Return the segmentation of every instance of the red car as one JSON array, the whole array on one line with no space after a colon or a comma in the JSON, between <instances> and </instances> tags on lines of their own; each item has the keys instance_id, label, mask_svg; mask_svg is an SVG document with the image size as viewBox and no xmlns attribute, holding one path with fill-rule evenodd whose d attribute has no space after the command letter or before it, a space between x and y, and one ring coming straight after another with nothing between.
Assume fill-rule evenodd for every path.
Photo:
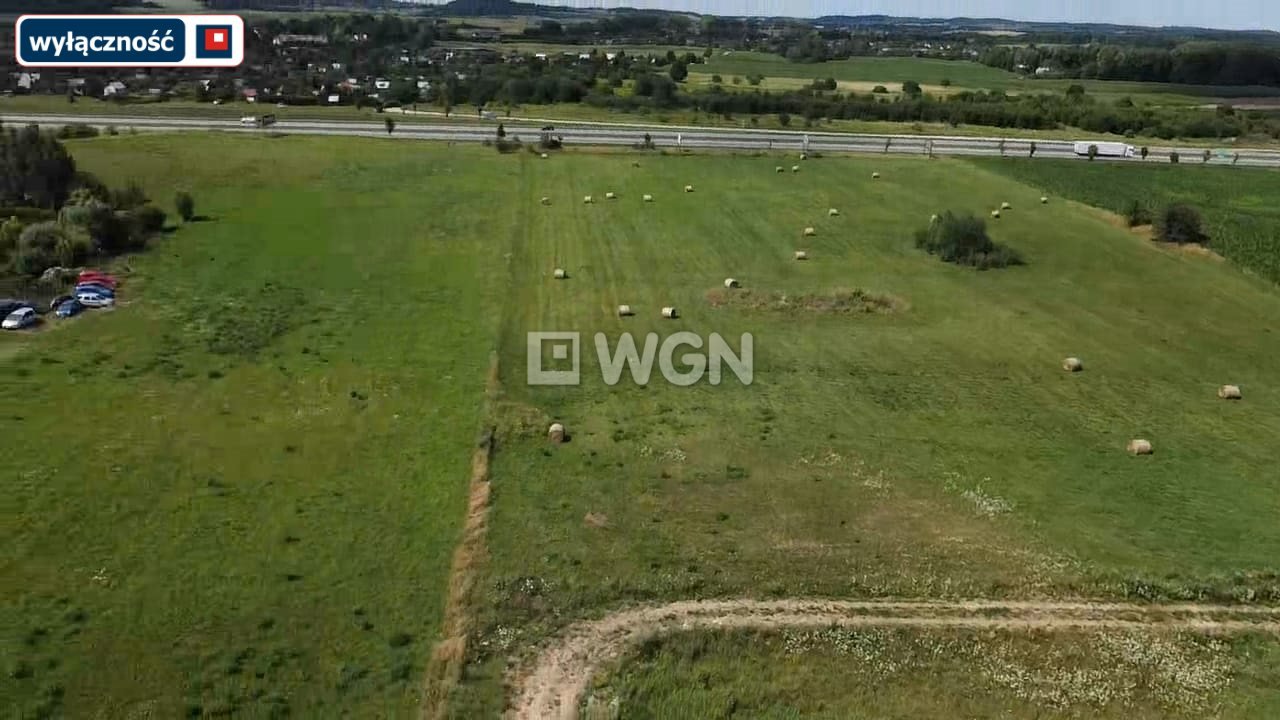
<instances>
[{"instance_id":1,"label":"red car","mask_svg":"<svg viewBox=\"0 0 1280 720\"><path fill-rule=\"evenodd\" d=\"M93 283L103 285L114 289L117 284L117 280L113 277L104 273L94 270L85 270L80 273L77 280L77 284L86 283Z\"/></svg>"}]
</instances>

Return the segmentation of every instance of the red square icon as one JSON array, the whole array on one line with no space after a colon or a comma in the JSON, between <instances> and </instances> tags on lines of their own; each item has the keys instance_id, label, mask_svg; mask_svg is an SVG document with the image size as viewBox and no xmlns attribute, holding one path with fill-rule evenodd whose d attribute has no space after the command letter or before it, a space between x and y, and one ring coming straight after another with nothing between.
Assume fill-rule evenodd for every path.
<instances>
[{"instance_id":1,"label":"red square icon","mask_svg":"<svg viewBox=\"0 0 1280 720\"><path fill-rule=\"evenodd\" d=\"M230 43L229 32L224 28L205 28L203 31L203 49L210 51L226 51L230 49Z\"/></svg>"}]
</instances>

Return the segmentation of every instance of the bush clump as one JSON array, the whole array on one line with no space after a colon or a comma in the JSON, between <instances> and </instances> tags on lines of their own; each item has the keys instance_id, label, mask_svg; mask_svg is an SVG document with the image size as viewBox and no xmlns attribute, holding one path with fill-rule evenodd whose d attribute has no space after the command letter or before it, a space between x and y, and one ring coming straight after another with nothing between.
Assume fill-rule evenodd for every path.
<instances>
[{"instance_id":1,"label":"bush clump","mask_svg":"<svg viewBox=\"0 0 1280 720\"><path fill-rule=\"evenodd\" d=\"M946 262L970 266L983 270L1024 264L1018 253L1012 249L994 242L989 238L984 220L970 214L960 215L947 211L941 215L926 228L917 231L915 240L916 246Z\"/></svg>"},{"instance_id":2,"label":"bush clump","mask_svg":"<svg viewBox=\"0 0 1280 720\"><path fill-rule=\"evenodd\" d=\"M1129 206L1125 214L1126 220L1129 227L1136 227L1152 224L1153 219L1152 211L1138 200L1133 200Z\"/></svg>"},{"instance_id":3,"label":"bush clump","mask_svg":"<svg viewBox=\"0 0 1280 720\"><path fill-rule=\"evenodd\" d=\"M1179 203L1171 205L1164 209L1157 219L1155 231L1155 237L1161 241L1179 244L1195 243L1207 244L1209 238L1203 231L1201 215L1198 210L1189 205Z\"/></svg>"}]
</instances>

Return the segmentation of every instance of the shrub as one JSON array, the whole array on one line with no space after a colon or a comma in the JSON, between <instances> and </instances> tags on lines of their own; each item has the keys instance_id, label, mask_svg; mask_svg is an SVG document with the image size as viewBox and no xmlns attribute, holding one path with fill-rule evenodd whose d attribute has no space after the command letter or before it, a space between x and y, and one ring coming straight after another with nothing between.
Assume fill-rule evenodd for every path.
<instances>
[{"instance_id":1,"label":"shrub","mask_svg":"<svg viewBox=\"0 0 1280 720\"><path fill-rule=\"evenodd\" d=\"M519 140L508 140L504 138L499 138L494 144L494 145L499 153L509 153L518 152L523 146Z\"/></svg>"},{"instance_id":2,"label":"shrub","mask_svg":"<svg viewBox=\"0 0 1280 720\"><path fill-rule=\"evenodd\" d=\"M1136 199L1132 201L1125 214L1126 219L1129 227L1148 225L1152 224L1153 218L1151 211L1143 204Z\"/></svg>"},{"instance_id":3,"label":"shrub","mask_svg":"<svg viewBox=\"0 0 1280 720\"><path fill-rule=\"evenodd\" d=\"M777 117L780 125L783 127L789 126L791 119L790 114L785 112L780 112Z\"/></svg>"},{"instance_id":4,"label":"shrub","mask_svg":"<svg viewBox=\"0 0 1280 720\"><path fill-rule=\"evenodd\" d=\"M148 198L145 193L136 182L130 182L125 188L111 192L110 204L119 210L129 210L142 205L148 202Z\"/></svg>"},{"instance_id":5,"label":"shrub","mask_svg":"<svg viewBox=\"0 0 1280 720\"><path fill-rule=\"evenodd\" d=\"M888 92L887 88L882 85L877 85L873 88L872 92L876 94L887 94Z\"/></svg>"},{"instance_id":6,"label":"shrub","mask_svg":"<svg viewBox=\"0 0 1280 720\"><path fill-rule=\"evenodd\" d=\"M1156 223L1156 238L1162 241L1181 244L1190 243L1207 243L1209 237L1203 232L1201 214L1192 206L1178 203L1168 206L1159 216Z\"/></svg>"},{"instance_id":7,"label":"shrub","mask_svg":"<svg viewBox=\"0 0 1280 720\"><path fill-rule=\"evenodd\" d=\"M195 217L194 200L190 194L184 191L178 191L175 195L175 208L183 222L189 222Z\"/></svg>"},{"instance_id":8,"label":"shrub","mask_svg":"<svg viewBox=\"0 0 1280 720\"><path fill-rule=\"evenodd\" d=\"M713 74L711 80L714 83L718 84L723 82L722 76L718 74Z\"/></svg>"},{"instance_id":9,"label":"shrub","mask_svg":"<svg viewBox=\"0 0 1280 720\"><path fill-rule=\"evenodd\" d=\"M945 87L949 87L952 85L952 81L948 78L943 78L940 82L940 86Z\"/></svg>"},{"instance_id":10,"label":"shrub","mask_svg":"<svg viewBox=\"0 0 1280 720\"><path fill-rule=\"evenodd\" d=\"M58 130L56 135L58 139L89 138L97 137L100 133L95 127L82 123L78 123L71 125L65 125Z\"/></svg>"},{"instance_id":11,"label":"shrub","mask_svg":"<svg viewBox=\"0 0 1280 720\"><path fill-rule=\"evenodd\" d=\"M1174 151L1169 153L1169 159L1170 163L1174 164L1178 164L1180 160L1180 156L1178 152Z\"/></svg>"},{"instance_id":12,"label":"shrub","mask_svg":"<svg viewBox=\"0 0 1280 720\"><path fill-rule=\"evenodd\" d=\"M1098 154L1099 150L1096 144L1092 144L1088 146L1088 159L1091 161L1095 160L1095 159Z\"/></svg>"},{"instance_id":13,"label":"shrub","mask_svg":"<svg viewBox=\"0 0 1280 720\"><path fill-rule=\"evenodd\" d=\"M947 211L925 229L916 232L915 245L946 262L971 266L981 270L1024 264L1021 258L1013 249L995 243L988 237L985 221L970 214L960 215Z\"/></svg>"},{"instance_id":14,"label":"shrub","mask_svg":"<svg viewBox=\"0 0 1280 720\"><path fill-rule=\"evenodd\" d=\"M143 205L130 212L130 221L132 232L132 246L139 247L144 244L145 237L160 232L164 227L166 215L163 211L153 205Z\"/></svg>"}]
</instances>

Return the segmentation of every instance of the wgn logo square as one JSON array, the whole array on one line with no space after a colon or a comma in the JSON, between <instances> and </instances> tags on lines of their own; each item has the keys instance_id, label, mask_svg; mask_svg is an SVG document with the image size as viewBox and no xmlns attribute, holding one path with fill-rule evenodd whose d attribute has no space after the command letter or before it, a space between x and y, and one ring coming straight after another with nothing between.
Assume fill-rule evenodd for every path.
<instances>
[{"instance_id":1,"label":"wgn logo square","mask_svg":"<svg viewBox=\"0 0 1280 720\"><path fill-rule=\"evenodd\" d=\"M232 57L233 47L232 33L234 29L229 25L196 25L196 33L195 54L197 59L227 59Z\"/></svg>"},{"instance_id":2,"label":"wgn logo square","mask_svg":"<svg viewBox=\"0 0 1280 720\"><path fill-rule=\"evenodd\" d=\"M579 332L529 332L527 336L527 385L578 385L580 381L580 361Z\"/></svg>"}]
</instances>

